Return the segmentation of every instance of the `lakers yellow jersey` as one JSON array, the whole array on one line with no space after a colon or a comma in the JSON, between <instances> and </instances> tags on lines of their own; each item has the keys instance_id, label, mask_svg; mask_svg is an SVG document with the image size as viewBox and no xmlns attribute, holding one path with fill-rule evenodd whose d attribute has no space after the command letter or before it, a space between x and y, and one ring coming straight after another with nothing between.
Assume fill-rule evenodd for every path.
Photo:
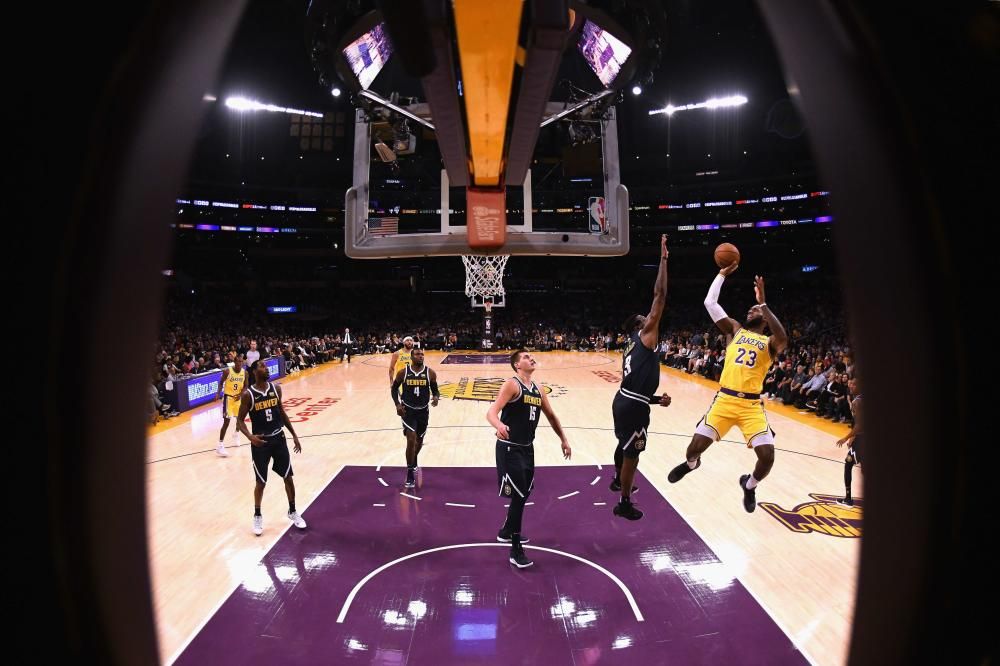
<instances>
[{"instance_id":1,"label":"lakers yellow jersey","mask_svg":"<svg viewBox=\"0 0 1000 666\"><path fill-rule=\"evenodd\" d=\"M246 375L245 371L242 368L238 374L231 368L227 377L226 377L224 390L225 394L231 397L239 397L244 389L245 375Z\"/></svg>"},{"instance_id":2,"label":"lakers yellow jersey","mask_svg":"<svg viewBox=\"0 0 1000 666\"><path fill-rule=\"evenodd\" d=\"M759 394L762 389L766 374L772 362L769 346L769 339L767 335L755 333L745 329L739 329L726 349L724 367L720 381L722 387L738 392Z\"/></svg>"},{"instance_id":3,"label":"lakers yellow jersey","mask_svg":"<svg viewBox=\"0 0 1000 666\"><path fill-rule=\"evenodd\" d=\"M404 346L399 352L396 364L394 367L393 372L395 374L401 370L409 366L411 361L411 351L408 351Z\"/></svg>"}]
</instances>

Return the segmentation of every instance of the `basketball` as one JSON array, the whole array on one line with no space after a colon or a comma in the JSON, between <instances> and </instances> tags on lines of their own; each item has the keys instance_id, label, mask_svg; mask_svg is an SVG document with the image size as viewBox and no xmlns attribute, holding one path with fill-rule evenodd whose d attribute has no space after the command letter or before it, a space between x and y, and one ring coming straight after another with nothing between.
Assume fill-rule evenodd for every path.
<instances>
[{"instance_id":1,"label":"basketball","mask_svg":"<svg viewBox=\"0 0 1000 666\"><path fill-rule=\"evenodd\" d=\"M715 262L719 268L725 268L740 260L740 252L732 243L722 243L715 249L714 256Z\"/></svg>"}]
</instances>

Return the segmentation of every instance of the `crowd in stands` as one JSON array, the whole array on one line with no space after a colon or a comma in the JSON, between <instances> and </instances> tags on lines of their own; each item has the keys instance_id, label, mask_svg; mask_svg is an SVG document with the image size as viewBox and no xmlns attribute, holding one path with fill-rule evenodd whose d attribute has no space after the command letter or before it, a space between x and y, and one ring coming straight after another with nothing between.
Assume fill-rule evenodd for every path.
<instances>
[{"instance_id":1,"label":"crowd in stands","mask_svg":"<svg viewBox=\"0 0 1000 666\"><path fill-rule=\"evenodd\" d=\"M170 381L223 368L242 357L247 365L257 358L281 357L289 374L332 361L349 362L353 355L388 354L400 348L404 336L411 335L426 350L480 349L482 340L482 311L469 309L467 301L405 297L397 293L354 300L345 311L351 314L316 320L283 318L231 299L217 298L168 302L166 319L154 357L150 412L154 419L177 414L165 398ZM765 398L810 411L837 422L851 421L850 399L858 393L853 360L840 309L828 299L805 293L785 295L774 307L789 336L789 347L778 355L768 373L763 390ZM494 308L494 348L551 351L601 352L622 350L630 338L621 328L621 320L648 305L648 293L635 298L595 298L593 294L535 294L505 308ZM711 324L700 303L669 304L663 320L657 354L664 365L718 382L725 360L726 337ZM734 311L729 314L738 318L746 311Z\"/></svg>"}]
</instances>

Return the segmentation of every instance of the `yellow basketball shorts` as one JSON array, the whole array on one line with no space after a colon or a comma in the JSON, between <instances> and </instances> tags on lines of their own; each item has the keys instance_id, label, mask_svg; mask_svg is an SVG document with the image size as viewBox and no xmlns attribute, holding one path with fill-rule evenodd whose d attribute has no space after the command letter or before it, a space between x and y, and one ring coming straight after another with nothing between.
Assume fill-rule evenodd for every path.
<instances>
[{"instance_id":1,"label":"yellow basketball shorts","mask_svg":"<svg viewBox=\"0 0 1000 666\"><path fill-rule=\"evenodd\" d=\"M223 418L234 418L238 417L241 404L241 396L234 397L223 394Z\"/></svg>"},{"instance_id":2,"label":"yellow basketball shorts","mask_svg":"<svg viewBox=\"0 0 1000 666\"><path fill-rule=\"evenodd\" d=\"M715 398L710 408L698 424L696 433L711 438L714 442L722 439L733 426L739 427L749 448L774 443L774 430L770 427L762 402L758 399L754 400L733 397L720 393Z\"/></svg>"}]
</instances>

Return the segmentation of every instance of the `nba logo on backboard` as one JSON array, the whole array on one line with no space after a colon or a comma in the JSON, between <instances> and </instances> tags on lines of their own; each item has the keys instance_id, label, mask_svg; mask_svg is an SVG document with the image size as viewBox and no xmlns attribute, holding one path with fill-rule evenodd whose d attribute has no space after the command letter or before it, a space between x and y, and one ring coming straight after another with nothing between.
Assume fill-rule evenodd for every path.
<instances>
[{"instance_id":1,"label":"nba logo on backboard","mask_svg":"<svg viewBox=\"0 0 1000 666\"><path fill-rule=\"evenodd\" d=\"M609 230L606 217L605 202L604 197L590 197L588 203L590 233L595 234L608 234Z\"/></svg>"}]
</instances>

